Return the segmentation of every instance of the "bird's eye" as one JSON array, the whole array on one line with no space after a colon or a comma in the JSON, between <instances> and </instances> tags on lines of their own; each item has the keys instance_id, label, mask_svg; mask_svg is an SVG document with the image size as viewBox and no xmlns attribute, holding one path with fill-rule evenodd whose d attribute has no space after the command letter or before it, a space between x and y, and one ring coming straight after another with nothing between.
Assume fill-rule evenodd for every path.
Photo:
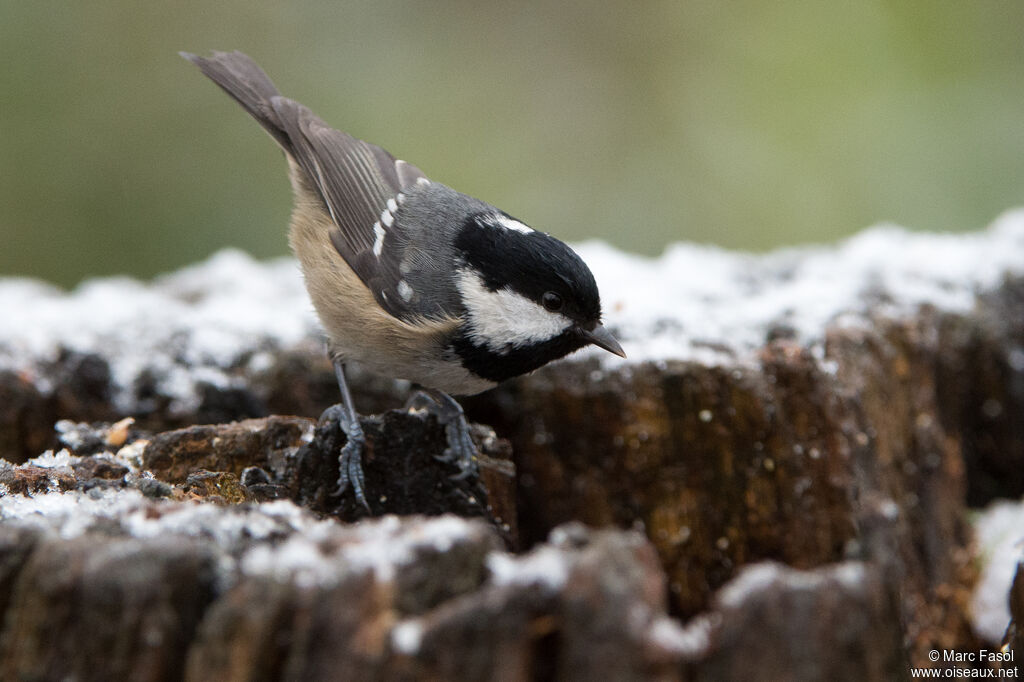
<instances>
[{"instance_id":1,"label":"bird's eye","mask_svg":"<svg viewBox=\"0 0 1024 682\"><path fill-rule=\"evenodd\" d=\"M555 312L561 309L563 304L562 298L557 293L549 291L544 294L542 298L542 305L549 311Z\"/></svg>"}]
</instances>

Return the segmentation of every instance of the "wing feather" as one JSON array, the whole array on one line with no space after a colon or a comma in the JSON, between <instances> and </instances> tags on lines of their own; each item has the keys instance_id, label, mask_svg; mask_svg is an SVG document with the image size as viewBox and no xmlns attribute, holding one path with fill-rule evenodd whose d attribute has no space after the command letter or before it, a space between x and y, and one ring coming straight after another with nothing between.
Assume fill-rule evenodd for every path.
<instances>
[{"instance_id":1,"label":"wing feather","mask_svg":"<svg viewBox=\"0 0 1024 682\"><path fill-rule=\"evenodd\" d=\"M395 158L385 150L330 127L305 106L280 94L266 75L249 57L240 52L216 52L209 58L182 53L235 100L267 130L310 180L335 224L328 236L332 245L388 312L399 318L408 319L423 315L421 311L398 295L404 239L398 220L386 227L388 234L383 253L375 254L373 249L376 238L373 226L380 221L390 199L425 177L418 167Z\"/></svg>"}]
</instances>

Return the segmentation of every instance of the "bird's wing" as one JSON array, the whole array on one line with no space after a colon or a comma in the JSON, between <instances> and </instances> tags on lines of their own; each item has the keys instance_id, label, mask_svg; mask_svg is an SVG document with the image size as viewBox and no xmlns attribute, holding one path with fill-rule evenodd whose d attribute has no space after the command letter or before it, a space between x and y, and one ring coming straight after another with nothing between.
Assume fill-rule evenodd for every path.
<instances>
[{"instance_id":1,"label":"bird's wing","mask_svg":"<svg viewBox=\"0 0 1024 682\"><path fill-rule=\"evenodd\" d=\"M290 141L290 152L318 192L334 222L330 237L333 246L371 291L385 310L400 319L414 319L428 312L409 296L400 271L406 239L396 216L403 192L426 178L418 168L394 157L385 150L330 127L304 106L292 100L276 95L271 104Z\"/></svg>"},{"instance_id":2,"label":"bird's wing","mask_svg":"<svg viewBox=\"0 0 1024 682\"><path fill-rule=\"evenodd\" d=\"M408 284L403 285L400 267L408 241L394 215L402 190L413 187L426 177L417 167L395 158L383 149L330 127L303 105L280 95L268 77L250 57L237 52L215 52L211 58L182 53L255 118L302 170L332 218L334 225L329 236L334 248L372 292L382 307L395 317L407 320L425 316L436 317L448 313L425 305L426 298L413 296L404 297Z\"/></svg>"}]
</instances>

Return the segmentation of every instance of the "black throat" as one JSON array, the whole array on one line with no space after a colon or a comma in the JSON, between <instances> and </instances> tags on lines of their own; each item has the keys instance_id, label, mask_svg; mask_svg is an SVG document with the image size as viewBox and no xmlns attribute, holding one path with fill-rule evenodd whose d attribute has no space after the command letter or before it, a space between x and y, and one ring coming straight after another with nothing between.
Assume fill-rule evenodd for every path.
<instances>
[{"instance_id":1,"label":"black throat","mask_svg":"<svg viewBox=\"0 0 1024 682\"><path fill-rule=\"evenodd\" d=\"M463 328L452 338L451 347L465 368L480 377L497 383L535 370L548 363L583 347L587 342L569 330L546 341L518 347L510 347L504 352L496 352L487 346L478 344L472 340Z\"/></svg>"}]
</instances>

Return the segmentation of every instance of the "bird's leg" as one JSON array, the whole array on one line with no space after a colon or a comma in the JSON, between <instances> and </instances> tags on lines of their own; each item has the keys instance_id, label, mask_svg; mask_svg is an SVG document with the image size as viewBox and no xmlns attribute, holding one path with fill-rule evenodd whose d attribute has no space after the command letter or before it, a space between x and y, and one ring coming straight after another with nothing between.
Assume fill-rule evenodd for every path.
<instances>
[{"instance_id":1,"label":"bird's leg","mask_svg":"<svg viewBox=\"0 0 1024 682\"><path fill-rule=\"evenodd\" d=\"M436 389L420 388L407 403L407 407L415 406L428 409L445 428L448 446L443 455L436 457L441 461L455 464L461 471L454 479L462 479L477 472L477 449L471 437L468 423L461 405L446 393Z\"/></svg>"},{"instance_id":2,"label":"bird's leg","mask_svg":"<svg viewBox=\"0 0 1024 682\"><path fill-rule=\"evenodd\" d=\"M365 444L365 439L344 374L344 364L336 359L333 364L342 399L342 404L335 404L324 411L320 418L320 424L336 420L341 430L345 433L347 441L340 453L338 487L334 493L337 497L345 492L351 483L356 500L369 511L371 511L365 496L365 483L361 460Z\"/></svg>"}]
</instances>

